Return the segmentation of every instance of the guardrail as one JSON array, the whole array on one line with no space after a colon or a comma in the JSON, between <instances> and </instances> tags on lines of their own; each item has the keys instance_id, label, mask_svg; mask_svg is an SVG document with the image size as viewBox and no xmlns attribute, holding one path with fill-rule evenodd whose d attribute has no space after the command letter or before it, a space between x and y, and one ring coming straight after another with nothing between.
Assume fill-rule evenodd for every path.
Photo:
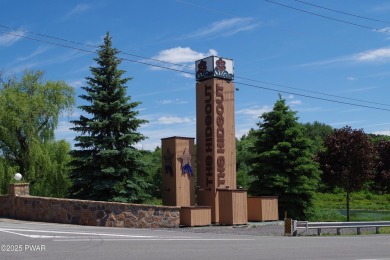
<instances>
[{"instance_id":1,"label":"guardrail","mask_svg":"<svg viewBox=\"0 0 390 260\"><path fill-rule=\"evenodd\" d=\"M390 227L390 221L384 221L352 222L315 222L301 221L286 219L285 222L285 234L294 236L298 235L298 230L308 231L310 229L317 229L317 234L321 236L322 229L336 229L337 235L341 235L341 229L346 228L357 228L357 234L360 235L361 233L361 228L375 228L377 235L381 227Z\"/></svg>"}]
</instances>

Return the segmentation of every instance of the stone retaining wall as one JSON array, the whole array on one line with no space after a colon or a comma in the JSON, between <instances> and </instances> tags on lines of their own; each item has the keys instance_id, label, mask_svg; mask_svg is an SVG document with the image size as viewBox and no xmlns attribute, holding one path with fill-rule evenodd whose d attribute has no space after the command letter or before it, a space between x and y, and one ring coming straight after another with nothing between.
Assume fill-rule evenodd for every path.
<instances>
[{"instance_id":1,"label":"stone retaining wall","mask_svg":"<svg viewBox=\"0 0 390 260\"><path fill-rule=\"evenodd\" d=\"M28 193L28 184L15 184L10 186L10 191L8 196L0 196L0 217L7 217L24 220L49 222L97 226L120 227L152 228L165 227L179 227L180 223L180 207L143 205L137 204L80 200L63 199L29 196L26 192Z\"/></svg>"},{"instance_id":2,"label":"stone retaining wall","mask_svg":"<svg viewBox=\"0 0 390 260\"><path fill-rule=\"evenodd\" d=\"M9 196L0 196L0 216L8 216L11 209L10 208L10 201L8 197Z\"/></svg>"}]
</instances>

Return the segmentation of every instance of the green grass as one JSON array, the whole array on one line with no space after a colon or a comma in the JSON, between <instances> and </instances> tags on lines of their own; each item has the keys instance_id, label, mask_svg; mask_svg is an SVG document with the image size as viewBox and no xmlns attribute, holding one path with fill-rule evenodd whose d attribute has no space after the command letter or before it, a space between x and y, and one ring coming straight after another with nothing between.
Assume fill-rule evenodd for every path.
<instances>
[{"instance_id":1,"label":"green grass","mask_svg":"<svg viewBox=\"0 0 390 260\"><path fill-rule=\"evenodd\" d=\"M390 221L390 211L366 210L350 210L350 215L351 221ZM341 210L340 213L346 218L347 213L346 210Z\"/></svg>"},{"instance_id":2,"label":"green grass","mask_svg":"<svg viewBox=\"0 0 390 260\"><path fill-rule=\"evenodd\" d=\"M390 194L381 195L373 194L369 192L365 191L351 193L350 206L351 209L376 210L390 210ZM346 193L342 192L336 193L317 193L314 199L314 204L317 208L330 209L346 209Z\"/></svg>"},{"instance_id":3,"label":"green grass","mask_svg":"<svg viewBox=\"0 0 390 260\"><path fill-rule=\"evenodd\" d=\"M143 204L150 205L157 205L161 206L163 205L162 203L162 199L156 198L152 198L148 200L143 203Z\"/></svg>"},{"instance_id":4,"label":"green grass","mask_svg":"<svg viewBox=\"0 0 390 260\"><path fill-rule=\"evenodd\" d=\"M309 221L321 222L325 221L326 223L327 221L334 222L345 221L344 217L343 216L338 210L332 209L320 209L316 208L312 214L310 214Z\"/></svg>"},{"instance_id":5,"label":"green grass","mask_svg":"<svg viewBox=\"0 0 390 260\"><path fill-rule=\"evenodd\" d=\"M350 208L350 221L390 221L390 194L380 195L375 194L365 191L351 193ZM311 221L346 221L346 194L342 192L336 193L317 193L314 200L314 207L309 219Z\"/></svg>"},{"instance_id":6,"label":"green grass","mask_svg":"<svg viewBox=\"0 0 390 260\"><path fill-rule=\"evenodd\" d=\"M384 228L380 228L379 233L382 234L390 234L390 227L382 227Z\"/></svg>"}]
</instances>

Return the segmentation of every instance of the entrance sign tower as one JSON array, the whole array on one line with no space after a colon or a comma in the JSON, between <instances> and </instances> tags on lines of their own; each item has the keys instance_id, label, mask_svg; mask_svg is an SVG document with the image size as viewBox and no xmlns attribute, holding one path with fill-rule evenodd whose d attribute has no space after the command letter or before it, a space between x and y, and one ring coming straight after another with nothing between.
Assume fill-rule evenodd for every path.
<instances>
[{"instance_id":1,"label":"entrance sign tower","mask_svg":"<svg viewBox=\"0 0 390 260\"><path fill-rule=\"evenodd\" d=\"M248 200L246 191L236 187L236 155L235 132L234 95L234 73L233 60L214 56L195 61L196 73L196 116L197 120L196 131L197 152L195 157L193 138L173 137L162 139L162 164L164 175L162 179L163 195L163 205L181 206L180 215L180 224L189 226L208 225L215 222L224 225L239 225L248 223L248 212L256 209L248 209ZM193 158L197 157L197 169L192 176ZM257 215L251 218L258 219ZM197 180L193 180L196 175Z\"/></svg>"},{"instance_id":2,"label":"entrance sign tower","mask_svg":"<svg viewBox=\"0 0 390 260\"><path fill-rule=\"evenodd\" d=\"M212 222L219 223L220 217L220 189L234 191L236 190L236 159L235 136L234 97L234 83L231 81L234 79L233 60L214 56L211 56L195 62L196 72L196 106L197 128L196 134L197 146L197 185L198 205L207 206L211 206L212 210Z\"/></svg>"}]
</instances>

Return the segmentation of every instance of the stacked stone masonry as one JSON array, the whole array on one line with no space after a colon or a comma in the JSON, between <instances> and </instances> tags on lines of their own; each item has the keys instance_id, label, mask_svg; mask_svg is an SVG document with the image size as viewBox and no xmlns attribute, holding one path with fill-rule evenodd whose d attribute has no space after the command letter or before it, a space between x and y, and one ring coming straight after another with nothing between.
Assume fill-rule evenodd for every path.
<instances>
[{"instance_id":1,"label":"stacked stone masonry","mask_svg":"<svg viewBox=\"0 0 390 260\"><path fill-rule=\"evenodd\" d=\"M0 196L0 217L7 217L24 220L85 225L96 226L119 227L152 228L169 227L167 228L179 227L180 223L180 207L166 206L157 206L109 202L78 200L37 197L28 195L28 185L24 184L27 188L17 183L18 186L11 185L9 195L7 196Z\"/></svg>"}]
</instances>

